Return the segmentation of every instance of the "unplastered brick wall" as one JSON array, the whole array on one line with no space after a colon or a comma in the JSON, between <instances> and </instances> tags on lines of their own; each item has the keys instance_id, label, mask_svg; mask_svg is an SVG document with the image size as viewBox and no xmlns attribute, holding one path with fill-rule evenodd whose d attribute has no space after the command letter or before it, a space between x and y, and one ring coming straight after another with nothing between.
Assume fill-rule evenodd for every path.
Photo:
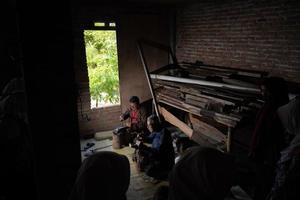
<instances>
[{"instance_id":1,"label":"unplastered brick wall","mask_svg":"<svg viewBox=\"0 0 300 200\"><path fill-rule=\"evenodd\" d=\"M82 84L79 83L82 87L79 91L77 103L78 107L77 109L78 111L78 116L79 128L81 136L93 135L97 132L102 131L112 130L118 126L120 124L119 117L121 113L121 106L119 105L108 106L104 107L94 108L91 109L90 104L91 99L90 96L88 84L80 83Z\"/></svg>"},{"instance_id":2,"label":"unplastered brick wall","mask_svg":"<svg viewBox=\"0 0 300 200\"><path fill-rule=\"evenodd\" d=\"M98 108L91 109L87 112L84 113L88 115L79 115L80 132L81 132L83 136L90 135L95 133L99 131L113 130L114 129L119 125L120 125L119 117L121 112L121 108L120 105L113 105L115 106L110 106Z\"/></svg>"},{"instance_id":3,"label":"unplastered brick wall","mask_svg":"<svg viewBox=\"0 0 300 200\"><path fill-rule=\"evenodd\" d=\"M284 0L267 1L255 0L242 1L234 0L229 1L206 1L202 3L191 4L179 9L177 15L176 53L179 61L194 62L198 60L208 64L231 67L267 71L271 75L284 77L287 81L300 82L300 5L297 0L288 1Z\"/></svg>"},{"instance_id":4,"label":"unplastered brick wall","mask_svg":"<svg viewBox=\"0 0 300 200\"><path fill-rule=\"evenodd\" d=\"M138 53L137 46L137 41L142 38L148 40L164 44L169 44L169 26L168 22L169 16L167 9L155 6L147 8L144 4L136 5L131 5L127 3L112 6L107 4L102 6L101 2L98 6L94 6L90 5L81 7L80 11L76 14L73 20L74 46L74 64L76 75L76 79L78 86L78 103L79 125L81 134L84 135L90 134L100 130L114 128L120 124L119 117L122 109L123 113L128 106L128 101L131 95L139 96L141 102L147 101L151 98L151 94L148 85L141 60ZM100 22L104 19L116 22L117 34L118 57L120 88L121 104L121 111L116 108L107 108L92 110L90 108L90 104L89 83L85 55L85 50L83 38L83 31L87 28L86 24L93 24L93 22ZM168 54L155 49L144 48L150 72L168 63Z\"/></svg>"}]
</instances>

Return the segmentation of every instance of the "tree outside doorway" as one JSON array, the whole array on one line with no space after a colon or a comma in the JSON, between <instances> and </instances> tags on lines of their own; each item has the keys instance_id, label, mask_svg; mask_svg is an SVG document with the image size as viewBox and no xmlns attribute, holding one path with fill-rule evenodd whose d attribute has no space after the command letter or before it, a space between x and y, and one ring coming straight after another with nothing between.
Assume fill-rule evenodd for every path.
<instances>
[{"instance_id":1,"label":"tree outside doorway","mask_svg":"<svg viewBox=\"0 0 300 200\"><path fill-rule=\"evenodd\" d=\"M118 104L120 103L119 82L117 49L116 30L84 30L84 36L86 51L86 59L87 63L89 80L89 84L91 99L91 108L99 107Z\"/></svg>"}]
</instances>

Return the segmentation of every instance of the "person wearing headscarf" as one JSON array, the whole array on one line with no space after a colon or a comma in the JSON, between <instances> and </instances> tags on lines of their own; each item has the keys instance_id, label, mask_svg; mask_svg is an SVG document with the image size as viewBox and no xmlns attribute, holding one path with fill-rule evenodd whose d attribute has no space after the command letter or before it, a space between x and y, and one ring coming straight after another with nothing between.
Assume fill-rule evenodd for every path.
<instances>
[{"instance_id":1,"label":"person wearing headscarf","mask_svg":"<svg viewBox=\"0 0 300 200\"><path fill-rule=\"evenodd\" d=\"M257 162L261 163L265 162L271 165L277 162L279 157L279 153L284 146L283 141L284 141L283 128L278 117L277 113L277 109L281 106L286 105L289 101L288 92L286 83L284 79L277 77L270 77L266 78L262 86L262 94L265 99L265 103L259 112L257 116L256 125L253 132L250 147L250 156Z\"/></svg>"},{"instance_id":2,"label":"person wearing headscarf","mask_svg":"<svg viewBox=\"0 0 300 200\"><path fill-rule=\"evenodd\" d=\"M232 185L235 172L234 158L217 150L212 148L202 147L190 147L172 169L169 179L170 183L169 194L169 200L216 200L223 200L229 193Z\"/></svg>"},{"instance_id":3,"label":"person wearing headscarf","mask_svg":"<svg viewBox=\"0 0 300 200\"><path fill-rule=\"evenodd\" d=\"M105 200L125 200L130 181L130 166L128 158L126 156L118 154L114 152L98 152L85 159L80 168L78 172L77 178L70 196L69 200L94 200L98 199Z\"/></svg>"},{"instance_id":4,"label":"person wearing headscarf","mask_svg":"<svg viewBox=\"0 0 300 200\"><path fill-rule=\"evenodd\" d=\"M173 146L172 139L170 132L165 128L164 128L156 115L152 115L147 118L147 125L150 135L147 136L136 141L137 148L137 157L143 157L145 160L145 164L144 168L147 176L157 179L163 179L167 178L169 172L172 168L174 164L175 155ZM144 142L151 143L151 147L144 144Z\"/></svg>"},{"instance_id":5,"label":"person wearing headscarf","mask_svg":"<svg viewBox=\"0 0 300 200\"><path fill-rule=\"evenodd\" d=\"M272 186L272 182L275 176L274 170L275 172L276 163L280 157L280 152L286 145L284 129L280 121L277 113L277 109L281 106L287 104L289 100L288 93L288 89L285 81L283 78L275 77L270 77L265 79L262 85L262 94L264 98L265 102L263 106L259 112L256 120L254 129L251 140L249 155L251 159L255 162L256 168L256 182L255 195L254 199L259 199L257 200L265 199Z\"/></svg>"},{"instance_id":6,"label":"person wearing headscarf","mask_svg":"<svg viewBox=\"0 0 300 200\"><path fill-rule=\"evenodd\" d=\"M268 198L270 200L279 200L300 199L300 193L299 189L300 181L300 97L298 96L289 103L283 106L278 109L278 114L288 134L292 135L293 138L288 147L284 149L281 153L281 157L277 164L276 177L271 191Z\"/></svg>"}]
</instances>

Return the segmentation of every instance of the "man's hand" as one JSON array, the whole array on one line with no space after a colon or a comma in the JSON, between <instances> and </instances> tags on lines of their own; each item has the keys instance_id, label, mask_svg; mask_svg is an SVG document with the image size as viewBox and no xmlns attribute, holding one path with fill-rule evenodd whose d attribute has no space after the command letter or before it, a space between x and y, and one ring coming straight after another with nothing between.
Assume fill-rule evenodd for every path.
<instances>
[{"instance_id":1,"label":"man's hand","mask_svg":"<svg viewBox=\"0 0 300 200\"><path fill-rule=\"evenodd\" d=\"M137 140L142 141L143 141L143 137L139 134L137 136Z\"/></svg>"},{"instance_id":2,"label":"man's hand","mask_svg":"<svg viewBox=\"0 0 300 200\"><path fill-rule=\"evenodd\" d=\"M123 115L122 115L119 117L120 121L124 121Z\"/></svg>"},{"instance_id":3,"label":"man's hand","mask_svg":"<svg viewBox=\"0 0 300 200\"><path fill-rule=\"evenodd\" d=\"M130 128L131 127L131 123L130 122L126 122L126 126Z\"/></svg>"},{"instance_id":4,"label":"man's hand","mask_svg":"<svg viewBox=\"0 0 300 200\"><path fill-rule=\"evenodd\" d=\"M141 142L140 140L137 140L136 143L137 146L140 146Z\"/></svg>"}]
</instances>

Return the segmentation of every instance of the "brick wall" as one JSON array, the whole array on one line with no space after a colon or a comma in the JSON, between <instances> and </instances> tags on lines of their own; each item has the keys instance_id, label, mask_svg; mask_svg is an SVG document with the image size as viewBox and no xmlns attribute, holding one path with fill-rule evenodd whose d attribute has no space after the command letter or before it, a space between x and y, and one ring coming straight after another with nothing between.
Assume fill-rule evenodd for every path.
<instances>
[{"instance_id":1,"label":"brick wall","mask_svg":"<svg viewBox=\"0 0 300 200\"><path fill-rule=\"evenodd\" d=\"M168 43L169 30L168 21L168 15L164 12L160 12L155 9L140 10L140 7L122 6L116 6L112 8L111 6L89 6L80 8L73 20L74 46L74 64L78 93L78 119L80 132L82 136L94 134L95 132L105 130L110 130L121 124L118 119L122 109L124 112L128 105L128 100L130 96L135 95L139 96L141 101L147 101L151 96L137 49L136 43L138 39L142 38L161 42ZM87 24L93 24L94 21L100 21L104 19L115 20L117 24L118 55L120 87L121 102L121 106L108 107L97 109L90 109L90 101L89 84L85 53L85 49L83 36L83 32ZM146 54L152 56L147 60L151 71L162 65L167 63L168 57L157 50Z\"/></svg>"},{"instance_id":2,"label":"brick wall","mask_svg":"<svg viewBox=\"0 0 300 200\"><path fill-rule=\"evenodd\" d=\"M88 119L83 115L82 117L79 113L79 116L80 132L84 134L85 135L93 134L99 131L112 130L118 126L120 124L119 117L121 113L121 109L120 105L114 105L116 106L111 106L98 108L90 109L90 111L86 112Z\"/></svg>"},{"instance_id":3,"label":"brick wall","mask_svg":"<svg viewBox=\"0 0 300 200\"><path fill-rule=\"evenodd\" d=\"M269 71L271 75L281 76L290 81L300 82L300 7L297 0L288 1L284 0L270 1L251 0L247 1L243 1L232 0L216 4L215 1L188 5L180 9L177 14L177 35L176 50L179 61L183 61L194 62L198 60L208 64L239 68Z\"/></svg>"}]
</instances>

